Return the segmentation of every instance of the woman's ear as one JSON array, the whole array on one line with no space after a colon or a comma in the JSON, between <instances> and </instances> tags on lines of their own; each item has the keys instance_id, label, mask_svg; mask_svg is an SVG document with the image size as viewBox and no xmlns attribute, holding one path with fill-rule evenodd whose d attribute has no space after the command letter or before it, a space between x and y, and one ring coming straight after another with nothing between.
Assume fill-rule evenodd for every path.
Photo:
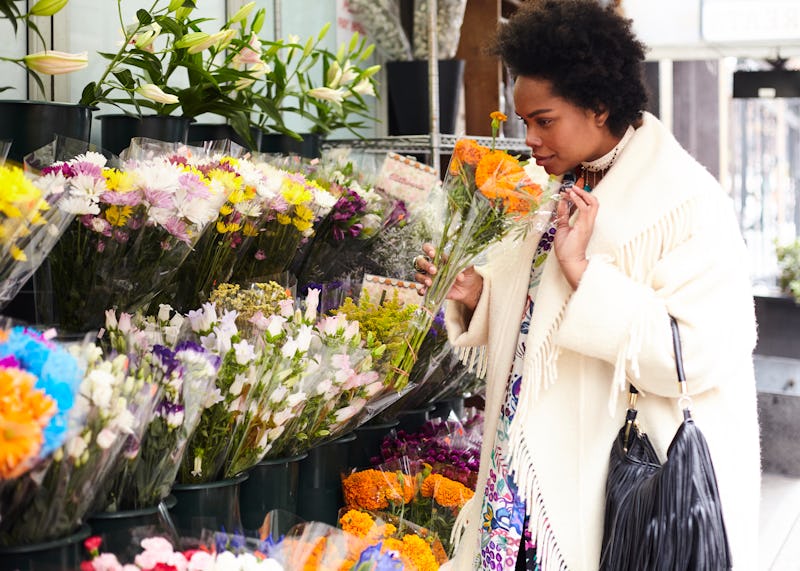
<instances>
[{"instance_id":1,"label":"woman's ear","mask_svg":"<svg viewBox=\"0 0 800 571\"><path fill-rule=\"evenodd\" d=\"M608 108L604 105L599 105L594 112L595 123L598 128L601 128L605 126L608 119L609 113Z\"/></svg>"}]
</instances>

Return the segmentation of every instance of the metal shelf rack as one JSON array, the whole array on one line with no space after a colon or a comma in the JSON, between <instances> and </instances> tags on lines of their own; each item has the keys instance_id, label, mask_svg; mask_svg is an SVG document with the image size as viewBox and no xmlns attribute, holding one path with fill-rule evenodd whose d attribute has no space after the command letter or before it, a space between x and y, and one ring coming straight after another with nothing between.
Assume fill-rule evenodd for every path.
<instances>
[{"instance_id":1,"label":"metal shelf rack","mask_svg":"<svg viewBox=\"0 0 800 571\"><path fill-rule=\"evenodd\" d=\"M348 147L366 152L381 153L391 151L401 154L431 154L434 147L434 137L428 133L423 135L391 136L381 138L359 139L331 139L323 141L322 148ZM526 144L524 139L499 137L495 141L494 148L526 155L530 155L530 149ZM443 154L449 154L453 149L456 142L460 137L449 134L439 134L439 140L438 151ZM491 146L492 142L491 137L468 137L485 146Z\"/></svg>"}]
</instances>

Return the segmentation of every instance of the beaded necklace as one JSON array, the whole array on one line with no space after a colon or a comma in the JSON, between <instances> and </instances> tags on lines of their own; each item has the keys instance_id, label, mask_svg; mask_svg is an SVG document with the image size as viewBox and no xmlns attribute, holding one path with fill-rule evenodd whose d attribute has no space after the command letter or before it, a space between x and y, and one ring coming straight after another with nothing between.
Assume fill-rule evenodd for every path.
<instances>
[{"instance_id":1,"label":"beaded necklace","mask_svg":"<svg viewBox=\"0 0 800 571\"><path fill-rule=\"evenodd\" d=\"M633 135L635 131L633 127L629 126L620 141L607 153L601 157L592 161L581 162L580 167L581 175L584 180L584 190L591 191L599 182L614 163L619 154Z\"/></svg>"}]
</instances>

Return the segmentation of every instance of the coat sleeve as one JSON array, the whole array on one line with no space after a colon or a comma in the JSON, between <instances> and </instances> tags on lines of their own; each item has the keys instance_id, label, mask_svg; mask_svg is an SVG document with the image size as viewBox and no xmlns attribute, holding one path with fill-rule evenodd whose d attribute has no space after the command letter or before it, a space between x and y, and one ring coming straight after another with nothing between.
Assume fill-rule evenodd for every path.
<instances>
[{"instance_id":1,"label":"coat sleeve","mask_svg":"<svg viewBox=\"0 0 800 571\"><path fill-rule=\"evenodd\" d=\"M586 272L568 304L555 341L561 348L611 363L642 391L674 398L679 394L669 320L670 314L677 319L681 336L684 365L690 392L695 394L734 381L744 358L749 359L755 346L756 334L752 292L747 264L748 255L728 200L711 201L712 210L701 213L702 221L685 241L659 258L645 283L639 283L622 272L609 256L599 255L590 259Z\"/></svg>"}]
</instances>

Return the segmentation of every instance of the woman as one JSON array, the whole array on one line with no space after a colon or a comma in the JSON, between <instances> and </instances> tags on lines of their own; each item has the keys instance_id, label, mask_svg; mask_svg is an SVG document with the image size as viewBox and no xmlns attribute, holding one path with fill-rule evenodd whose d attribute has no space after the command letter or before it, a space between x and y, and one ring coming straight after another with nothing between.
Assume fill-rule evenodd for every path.
<instances>
[{"instance_id":1,"label":"woman","mask_svg":"<svg viewBox=\"0 0 800 571\"><path fill-rule=\"evenodd\" d=\"M593 0L533 0L526 3L499 31L493 47L515 77L514 101L536 163L557 176L573 172L577 180L558 204L556 222L543 234L501 244L484 267L471 268L460 275L449 295L446 316L449 336L455 346L485 347L488 360L484 442L476 497L460 513L462 536L451 569L565 569L591 571L599 567L603 527L604 493L610 447L624 419L628 381L640 389L639 416L661 460L681 421L669 316L678 320L694 417L708 441L716 471L735 569L755 570L760 470L755 386L751 354L757 337L745 249L729 200L713 177L690 156L655 117L642 111L647 100L640 73L645 49L632 33L630 21ZM430 286L432 249L428 244L416 261L418 282Z\"/></svg>"}]
</instances>

